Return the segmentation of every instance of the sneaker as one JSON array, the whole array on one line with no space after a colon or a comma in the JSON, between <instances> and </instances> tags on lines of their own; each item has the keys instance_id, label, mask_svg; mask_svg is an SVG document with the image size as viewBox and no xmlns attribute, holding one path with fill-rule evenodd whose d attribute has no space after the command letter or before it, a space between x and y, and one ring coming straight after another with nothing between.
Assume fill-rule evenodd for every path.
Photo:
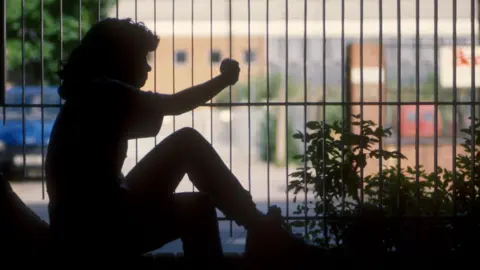
<instances>
[{"instance_id":1,"label":"sneaker","mask_svg":"<svg viewBox=\"0 0 480 270\"><path fill-rule=\"evenodd\" d=\"M303 258L314 256L318 256L323 254L321 249L307 243L302 239L293 234L289 225L286 220L282 217L280 208L273 206L269 208L264 222L256 228L248 231L245 248L245 256L247 260L256 265L265 264L271 267L273 262L283 267L291 264L297 267L300 260L298 260L299 256Z\"/></svg>"}]
</instances>

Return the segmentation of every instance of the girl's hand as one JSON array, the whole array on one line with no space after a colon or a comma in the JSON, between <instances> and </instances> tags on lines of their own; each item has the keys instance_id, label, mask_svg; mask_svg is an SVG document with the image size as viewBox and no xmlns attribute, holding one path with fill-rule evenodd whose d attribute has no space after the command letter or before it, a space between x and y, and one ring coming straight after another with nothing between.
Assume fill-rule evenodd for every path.
<instances>
[{"instance_id":1,"label":"girl's hand","mask_svg":"<svg viewBox=\"0 0 480 270\"><path fill-rule=\"evenodd\" d=\"M227 58L223 60L220 67L220 71L222 75L226 80L226 81L229 85L233 85L238 81L240 72L239 63L235 60Z\"/></svg>"}]
</instances>

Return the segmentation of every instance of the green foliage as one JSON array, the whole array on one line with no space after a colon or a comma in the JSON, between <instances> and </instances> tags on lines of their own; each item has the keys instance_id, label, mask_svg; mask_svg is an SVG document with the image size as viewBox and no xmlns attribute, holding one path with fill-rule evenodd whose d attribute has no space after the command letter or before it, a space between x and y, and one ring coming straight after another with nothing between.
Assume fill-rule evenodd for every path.
<instances>
[{"instance_id":1,"label":"green foliage","mask_svg":"<svg viewBox=\"0 0 480 270\"><path fill-rule=\"evenodd\" d=\"M42 78L42 59L44 65L43 76L46 84L55 84L59 82L56 72L58 71L60 59L65 57L78 43L80 32L83 36L89 28L97 21L98 5L98 0L83 0L81 11L81 25L78 20L80 12L79 1L63 1L61 14L60 1L56 0L43 0L43 21L42 17L42 8L40 0L32 0L24 1L24 12L22 17L22 0L13 0L6 3L7 43L7 62L10 79L15 83L21 83L22 63L22 40L24 35L24 56L26 75L25 79L28 84L39 84ZM101 18L105 18L108 10L116 2L112 0L101 0ZM24 21L24 31L22 31L22 21ZM61 56L61 46L63 46L63 51ZM43 58L41 53L43 48Z\"/></svg>"},{"instance_id":2,"label":"green foliage","mask_svg":"<svg viewBox=\"0 0 480 270\"><path fill-rule=\"evenodd\" d=\"M466 153L456 156L456 173L439 167L436 172L426 172L421 166L416 170L410 167L404 169L397 166L384 166L380 172L364 176L363 183L359 171L371 161L378 163L378 159L398 161L407 158L397 151L379 151L378 146L380 139L391 136L391 130L380 127L371 121L364 121L359 134L348 131L343 132L338 121L331 124L315 121L307 123L308 133L297 132L292 137L308 144L306 154L295 156L305 165L290 174L288 190L294 194L293 202L305 197L305 193L312 198L299 204L295 214L302 215L308 214L318 218L313 220L292 222L292 228L307 226L308 230L303 236L306 240L327 248L339 248L354 252L386 252L394 250L400 252L419 252L423 249L436 252L467 249L473 245L474 239L480 240L478 223L469 223L443 224L431 222L427 219L412 219L408 221L407 217L421 216L425 217L458 215L467 216L474 216L480 208L480 183L479 179L480 171L480 122L476 120L473 127L461 131L466 135L463 147ZM472 234L467 237L459 237L454 244L451 238L452 233L464 233L468 229ZM352 222L325 222L324 215L330 219L350 217ZM475 141L472 148L472 129L475 133ZM352 126L360 126L359 121L353 121ZM476 162L472 165L472 151ZM401 222L394 218L404 218ZM363 186L363 197L361 192Z\"/></svg>"}]
</instances>

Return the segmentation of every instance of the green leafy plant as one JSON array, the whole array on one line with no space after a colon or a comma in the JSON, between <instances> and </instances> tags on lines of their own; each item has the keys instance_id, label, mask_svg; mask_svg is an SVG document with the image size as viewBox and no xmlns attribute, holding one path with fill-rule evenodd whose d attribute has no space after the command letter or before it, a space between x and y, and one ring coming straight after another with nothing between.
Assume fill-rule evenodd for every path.
<instances>
[{"instance_id":1,"label":"green leafy plant","mask_svg":"<svg viewBox=\"0 0 480 270\"><path fill-rule=\"evenodd\" d=\"M290 175L288 190L294 194L294 202L307 195L307 201L303 200L297 207L295 214L313 216L313 219L291 222L292 228L308 228L302 235L306 240L326 248L340 249L349 252L358 253L407 252L447 252L463 250L473 247L474 239L479 240L479 222L443 222L432 217L449 217L455 213L464 216L475 216L479 208L479 194L480 151L480 123L476 120L473 127L463 130L466 135L464 145L465 153L457 156L455 173L439 167L435 172L426 172L421 165L417 170L411 167L385 166L378 173L361 177L360 171L372 160L406 159L404 155L396 151L379 150L378 145L381 139L391 136L391 130L382 128L371 121L358 122L360 115L355 115L352 125L359 127L360 132L343 131L338 121L331 125L323 122L310 122L306 123L307 133L299 131L292 136L305 143L306 152L295 157L305 164ZM475 141L472 145L472 130L474 130ZM472 163L472 151L476 162Z\"/></svg>"},{"instance_id":2,"label":"green leafy plant","mask_svg":"<svg viewBox=\"0 0 480 270\"><path fill-rule=\"evenodd\" d=\"M294 192L294 203L297 199L297 195L301 192L312 193L314 200L309 201L307 205L299 204L295 214L309 214L313 212L316 217L327 216L336 216L341 212L345 215L352 215L361 199L359 194L361 179L359 171L366 166L368 159L375 159L379 157L379 151L371 148L382 138L391 135L391 129L374 128L373 121L356 121L352 122L352 126L359 126L362 131L360 135L348 131L342 132L342 126L337 120L331 125L324 122L311 121L306 124L308 129L306 133L299 131L292 136L306 144L306 153L294 157L306 165L298 169L289 175L293 178L289 183L288 190ZM329 241L328 232L322 232L324 220L309 220L304 225L302 221L294 223L293 227L307 226L312 229L304 236L309 240L324 245L321 241ZM383 158L405 158L398 152L382 151ZM322 233L327 235L326 239L321 237ZM353 116L358 120L360 115Z\"/></svg>"}]
</instances>

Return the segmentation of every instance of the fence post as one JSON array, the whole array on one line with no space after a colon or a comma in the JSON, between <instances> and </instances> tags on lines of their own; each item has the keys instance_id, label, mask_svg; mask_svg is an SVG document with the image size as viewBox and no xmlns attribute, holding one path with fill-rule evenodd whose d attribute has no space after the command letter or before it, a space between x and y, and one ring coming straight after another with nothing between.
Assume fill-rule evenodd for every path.
<instances>
[{"instance_id":1,"label":"fence post","mask_svg":"<svg viewBox=\"0 0 480 270\"><path fill-rule=\"evenodd\" d=\"M0 50L0 104L2 107L5 103L6 80L6 0L0 0L0 36L2 41L1 44L2 44Z\"/></svg>"}]
</instances>

